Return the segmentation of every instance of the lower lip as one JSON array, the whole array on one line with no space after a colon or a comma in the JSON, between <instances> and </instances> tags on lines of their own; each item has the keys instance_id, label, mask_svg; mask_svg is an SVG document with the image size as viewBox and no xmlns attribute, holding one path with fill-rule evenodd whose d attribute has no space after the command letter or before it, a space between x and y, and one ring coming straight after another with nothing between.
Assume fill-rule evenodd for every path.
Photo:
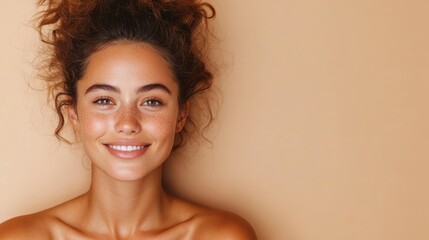
<instances>
[{"instance_id":1,"label":"lower lip","mask_svg":"<svg viewBox=\"0 0 429 240\"><path fill-rule=\"evenodd\" d=\"M107 145L105 145L107 149L113 156L123 159L133 159L137 158L141 156L146 152L149 145L145 146L144 147L144 148L132 151L123 151L117 150L112 148Z\"/></svg>"}]
</instances>

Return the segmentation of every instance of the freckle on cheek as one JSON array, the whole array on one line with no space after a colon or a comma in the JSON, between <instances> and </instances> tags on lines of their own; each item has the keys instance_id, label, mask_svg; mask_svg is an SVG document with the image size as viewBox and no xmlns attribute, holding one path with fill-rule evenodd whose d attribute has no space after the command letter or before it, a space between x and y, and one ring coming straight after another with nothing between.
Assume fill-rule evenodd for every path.
<instances>
[{"instance_id":1,"label":"freckle on cheek","mask_svg":"<svg viewBox=\"0 0 429 240\"><path fill-rule=\"evenodd\" d=\"M87 135L96 135L107 130L107 121L106 121L101 118L97 117L92 118L86 117L88 118L82 119L82 129L85 133Z\"/></svg>"},{"instance_id":2,"label":"freckle on cheek","mask_svg":"<svg viewBox=\"0 0 429 240\"><path fill-rule=\"evenodd\" d=\"M153 124L148 124L146 128L148 131L156 133L161 134L164 136L169 134L173 129L174 131L174 123L170 117L158 117L151 123ZM170 128L171 126L171 130Z\"/></svg>"}]
</instances>

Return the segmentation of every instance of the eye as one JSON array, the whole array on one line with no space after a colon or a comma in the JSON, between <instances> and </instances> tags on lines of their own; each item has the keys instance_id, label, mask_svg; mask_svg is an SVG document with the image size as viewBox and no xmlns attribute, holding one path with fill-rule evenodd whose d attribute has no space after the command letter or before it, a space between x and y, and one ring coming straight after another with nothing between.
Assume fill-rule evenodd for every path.
<instances>
[{"instance_id":1,"label":"eye","mask_svg":"<svg viewBox=\"0 0 429 240\"><path fill-rule=\"evenodd\" d=\"M100 98L94 101L93 103L99 105L105 106L108 105L112 105L114 104L113 101L107 98L103 97L104 98Z\"/></svg>"},{"instance_id":2,"label":"eye","mask_svg":"<svg viewBox=\"0 0 429 240\"><path fill-rule=\"evenodd\" d=\"M156 99L148 99L150 100L145 100L147 101L143 102L143 106L157 107L162 105L161 101L160 101Z\"/></svg>"}]
</instances>

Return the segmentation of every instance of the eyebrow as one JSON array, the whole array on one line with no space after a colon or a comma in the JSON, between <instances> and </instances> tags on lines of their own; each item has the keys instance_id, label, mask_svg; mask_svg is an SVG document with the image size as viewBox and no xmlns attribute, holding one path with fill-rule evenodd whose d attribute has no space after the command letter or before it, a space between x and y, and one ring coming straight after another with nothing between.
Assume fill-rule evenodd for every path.
<instances>
[{"instance_id":1,"label":"eyebrow","mask_svg":"<svg viewBox=\"0 0 429 240\"><path fill-rule=\"evenodd\" d=\"M138 93L146 92L150 91L154 89L159 89L171 95L172 94L169 88L162 84L158 83L153 83L155 84L150 84L140 87L135 91ZM114 86L107 84L95 84L91 86L85 91L85 94L98 90L102 90L111 91L116 93L120 93L121 92L120 89Z\"/></svg>"},{"instance_id":2,"label":"eyebrow","mask_svg":"<svg viewBox=\"0 0 429 240\"><path fill-rule=\"evenodd\" d=\"M140 87L137 91L137 93L146 92L150 91L154 89L158 89L162 90L167 93L171 95L172 94L169 88L162 84L156 83L154 84L150 84Z\"/></svg>"},{"instance_id":3,"label":"eyebrow","mask_svg":"<svg viewBox=\"0 0 429 240\"><path fill-rule=\"evenodd\" d=\"M120 92L119 88L115 87L111 85L105 84L95 84L91 86L85 91L85 94L87 94L94 91L99 90L104 90L111 91L116 93L120 93Z\"/></svg>"}]
</instances>

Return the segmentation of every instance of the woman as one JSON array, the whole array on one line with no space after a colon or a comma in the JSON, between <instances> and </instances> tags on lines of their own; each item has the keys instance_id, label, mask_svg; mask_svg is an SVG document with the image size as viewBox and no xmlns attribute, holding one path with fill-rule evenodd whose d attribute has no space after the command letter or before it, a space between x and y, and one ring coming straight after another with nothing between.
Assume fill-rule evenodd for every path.
<instances>
[{"instance_id":1,"label":"woman","mask_svg":"<svg viewBox=\"0 0 429 240\"><path fill-rule=\"evenodd\" d=\"M204 44L207 37L207 20L213 17L215 12L211 5L193 0L87 0L75 1L40 0L39 5L46 7L40 16L39 29L43 41L48 44L50 56L47 61L45 79L55 100L59 121L56 135L64 140L60 135L66 119L70 122L76 135L91 163L91 185L89 190L81 196L47 210L33 214L12 219L0 225L0 239L256 239L254 232L246 221L233 214L211 209L182 200L166 193L161 186L162 165L172 152L184 142L195 123L189 113L193 106L195 97L211 87L212 75L204 62Z\"/></svg>"}]
</instances>

